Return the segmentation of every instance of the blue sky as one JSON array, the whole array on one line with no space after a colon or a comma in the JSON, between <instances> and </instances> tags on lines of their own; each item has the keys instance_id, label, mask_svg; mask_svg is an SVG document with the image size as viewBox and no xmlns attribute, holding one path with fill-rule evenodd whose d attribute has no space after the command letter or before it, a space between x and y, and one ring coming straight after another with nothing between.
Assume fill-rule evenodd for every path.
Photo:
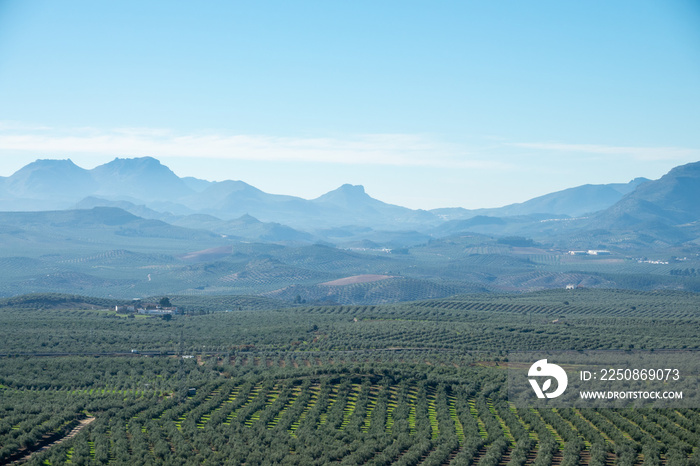
<instances>
[{"instance_id":1,"label":"blue sky","mask_svg":"<svg viewBox=\"0 0 700 466\"><path fill-rule=\"evenodd\" d=\"M625 182L637 176L657 178L674 166L700 160L700 6L697 1L422 1L206 1L76 1L0 0L0 175L6 176L35 158L69 158L88 169L117 157L155 156L181 176L191 175L213 180L241 179L269 192L313 198L344 183L363 184L370 196L414 208L499 206L583 183Z\"/></svg>"}]
</instances>

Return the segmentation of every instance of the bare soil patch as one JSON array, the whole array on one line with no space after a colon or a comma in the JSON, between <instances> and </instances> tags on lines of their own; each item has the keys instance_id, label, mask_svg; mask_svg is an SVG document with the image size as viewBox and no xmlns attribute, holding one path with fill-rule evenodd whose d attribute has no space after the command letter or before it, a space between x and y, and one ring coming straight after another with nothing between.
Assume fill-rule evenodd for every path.
<instances>
[{"instance_id":1,"label":"bare soil patch","mask_svg":"<svg viewBox=\"0 0 700 466\"><path fill-rule=\"evenodd\" d=\"M361 283L366 283L383 280L395 277L387 275L364 274L366 275L360 275L352 276L331 281L322 283L319 285L332 286L342 286Z\"/></svg>"},{"instance_id":2,"label":"bare soil patch","mask_svg":"<svg viewBox=\"0 0 700 466\"><path fill-rule=\"evenodd\" d=\"M229 255L232 253L232 246L223 246L189 253L180 256L180 259L188 261L192 261L196 262L203 261L210 261L220 259Z\"/></svg>"}]
</instances>

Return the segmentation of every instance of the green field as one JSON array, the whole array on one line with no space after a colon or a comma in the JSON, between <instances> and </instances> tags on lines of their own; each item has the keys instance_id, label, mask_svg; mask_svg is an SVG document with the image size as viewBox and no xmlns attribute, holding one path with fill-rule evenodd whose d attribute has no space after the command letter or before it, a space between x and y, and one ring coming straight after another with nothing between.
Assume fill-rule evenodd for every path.
<instances>
[{"instance_id":1,"label":"green field","mask_svg":"<svg viewBox=\"0 0 700 466\"><path fill-rule=\"evenodd\" d=\"M44 444L65 439L28 458L29 464L375 464L380 465L485 464L700 464L700 409L519 409L508 402L505 387L505 350L673 348L700 349L700 301L693 293L604 290L557 290L518 295L466 295L445 299L379 306L306 306L272 309L251 298L237 298L241 311L217 312L234 302L234 297L181 297L198 315L178 316L169 322L159 318L127 319L109 311L38 306L36 296L5 301L0 309L0 323L10 337L0 343L0 463L24 457Z\"/></svg>"}]
</instances>

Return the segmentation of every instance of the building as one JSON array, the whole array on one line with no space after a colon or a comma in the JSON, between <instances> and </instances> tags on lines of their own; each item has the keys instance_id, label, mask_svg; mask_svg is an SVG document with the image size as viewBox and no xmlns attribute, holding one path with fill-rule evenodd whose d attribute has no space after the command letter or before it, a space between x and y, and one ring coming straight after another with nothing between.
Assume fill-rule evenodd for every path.
<instances>
[{"instance_id":1,"label":"building","mask_svg":"<svg viewBox=\"0 0 700 466\"><path fill-rule=\"evenodd\" d=\"M178 307L161 308L159 305L155 308L139 308L137 312L140 314L149 315L159 316L168 315L173 315L178 314Z\"/></svg>"},{"instance_id":2,"label":"building","mask_svg":"<svg viewBox=\"0 0 700 466\"><path fill-rule=\"evenodd\" d=\"M586 250L588 251L580 250L571 250L566 253L569 255L608 255L613 254L608 250Z\"/></svg>"}]
</instances>

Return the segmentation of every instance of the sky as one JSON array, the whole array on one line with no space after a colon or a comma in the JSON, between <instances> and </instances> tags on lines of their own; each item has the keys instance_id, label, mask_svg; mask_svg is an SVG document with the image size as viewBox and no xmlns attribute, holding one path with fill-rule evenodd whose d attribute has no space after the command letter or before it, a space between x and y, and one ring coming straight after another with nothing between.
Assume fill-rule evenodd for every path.
<instances>
[{"instance_id":1,"label":"sky","mask_svg":"<svg viewBox=\"0 0 700 466\"><path fill-rule=\"evenodd\" d=\"M695 0L543 1L305 1L84 1L0 0L0 176L7 176L37 158L70 159L87 169L120 157L154 156L178 174L211 180L240 179L268 192L314 198L345 183L364 185L367 193L380 200L413 208L464 207L497 207L585 183L627 182L636 177L658 178L675 166L700 160L700 2Z\"/></svg>"}]
</instances>

